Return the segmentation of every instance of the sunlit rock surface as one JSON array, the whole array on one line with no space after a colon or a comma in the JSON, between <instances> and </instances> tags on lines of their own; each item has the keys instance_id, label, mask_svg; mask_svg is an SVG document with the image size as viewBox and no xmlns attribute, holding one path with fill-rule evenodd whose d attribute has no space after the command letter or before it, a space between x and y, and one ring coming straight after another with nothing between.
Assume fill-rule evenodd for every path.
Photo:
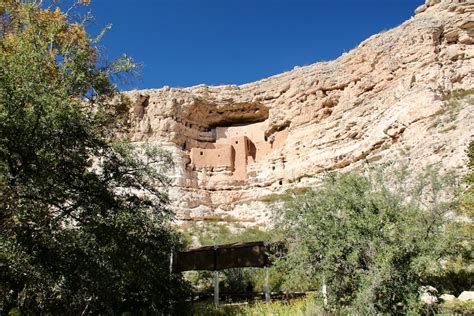
<instances>
[{"instance_id":1,"label":"sunlit rock surface","mask_svg":"<svg viewBox=\"0 0 474 316\"><path fill-rule=\"evenodd\" d=\"M398 27L373 36L334 61L316 63L246 85L209 86L203 85L187 88L168 88L126 92L132 101L129 135L134 143L149 142L163 146L172 152L176 162L172 175L173 183L170 194L179 222L211 220L236 221L250 225L268 225L273 206L263 201L269 196L282 193L289 188L306 188L317 183L325 171L360 169L365 164L405 160L415 169L434 163L440 163L446 167L460 169L464 168L465 149L474 131L474 1L450 0L430 1L416 10L415 16Z\"/></svg>"}]
</instances>

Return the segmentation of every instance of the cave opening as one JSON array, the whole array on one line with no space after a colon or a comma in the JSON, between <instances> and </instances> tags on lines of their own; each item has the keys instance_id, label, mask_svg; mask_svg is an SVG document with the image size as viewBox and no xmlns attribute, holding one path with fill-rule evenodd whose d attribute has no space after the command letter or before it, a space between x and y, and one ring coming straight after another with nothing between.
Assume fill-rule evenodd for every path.
<instances>
[{"instance_id":1,"label":"cave opening","mask_svg":"<svg viewBox=\"0 0 474 316\"><path fill-rule=\"evenodd\" d=\"M203 122L206 122L209 128L237 126L242 126L265 121L269 118L269 108L260 103L236 103L234 104L225 106L225 110L219 111L210 110L206 112Z\"/></svg>"}]
</instances>

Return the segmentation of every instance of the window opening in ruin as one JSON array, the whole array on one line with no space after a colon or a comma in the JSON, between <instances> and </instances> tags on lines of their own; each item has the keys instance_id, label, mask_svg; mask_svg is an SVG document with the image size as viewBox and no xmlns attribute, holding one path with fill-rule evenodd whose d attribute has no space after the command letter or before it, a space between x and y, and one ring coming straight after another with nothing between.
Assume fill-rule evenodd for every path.
<instances>
[{"instance_id":1,"label":"window opening in ruin","mask_svg":"<svg viewBox=\"0 0 474 316\"><path fill-rule=\"evenodd\" d=\"M200 155L203 155L203 152L201 150Z\"/></svg>"},{"instance_id":2,"label":"window opening in ruin","mask_svg":"<svg viewBox=\"0 0 474 316\"><path fill-rule=\"evenodd\" d=\"M268 137L266 135L264 138L265 142L269 141L268 140Z\"/></svg>"},{"instance_id":3,"label":"window opening in ruin","mask_svg":"<svg viewBox=\"0 0 474 316\"><path fill-rule=\"evenodd\" d=\"M236 144L238 144L238 141L235 141Z\"/></svg>"},{"instance_id":4,"label":"window opening in ruin","mask_svg":"<svg viewBox=\"0 0 474 316\"><path fill-rule=\"evenodd\" d=\"M272 166L272 170L275 170L275 166Z\"/></svg>"},{"instance_id":5,"label":"window opening in ruin","mask_svg":"<svg viewBox=\"0 0 474 316\"><path fill-rule=\"evenodd\" d=\"M282 180L280 180L279 183L279 185L282 185Z\"/></svg>"}]
</instances>

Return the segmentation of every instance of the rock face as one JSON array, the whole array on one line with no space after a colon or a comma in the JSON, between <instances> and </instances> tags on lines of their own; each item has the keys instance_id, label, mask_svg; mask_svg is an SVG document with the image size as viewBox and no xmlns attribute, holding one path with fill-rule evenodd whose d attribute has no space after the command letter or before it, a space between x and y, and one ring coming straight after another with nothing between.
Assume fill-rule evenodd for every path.
<instances>
[{"instance_id":1,"label":"rock face","mask_svg":"<svg viewBox=\"0 0 474 316\"><path fill-rule=\"evenodd\" d=\"M305 188L317 184L323 173L329 170L350 170L360 168L365 164L405 159L415 168L438 162L449 168L463 168L464 151L474 132L474 7L473 0L430 0L417 10L417 15L394 29L372 36L357 47L333 61L313 64L259 81L243 85L209 86L203 85L187 88L168 88L126 92L133 104L128 132L133 142L148 142L164 146L174 155L176 161L170 195L180 221L216 219L266 225L272 208L262 201L262 197L281 193L290 188Z\"/></svg>"}]
</instances>

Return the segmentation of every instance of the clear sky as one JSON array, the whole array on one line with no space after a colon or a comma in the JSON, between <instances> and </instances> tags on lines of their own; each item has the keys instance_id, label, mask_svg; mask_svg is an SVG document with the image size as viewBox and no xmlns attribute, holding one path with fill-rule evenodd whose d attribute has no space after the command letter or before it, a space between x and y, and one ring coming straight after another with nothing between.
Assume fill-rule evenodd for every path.
<instances>
[{"instance_id":1,"label":"clear sky","mask_svg":"<svg viewBox=\"0 0 474 316\"><path fill-rule=\"evenodd\" d=\"M102 40L106 56L111 59L124 53L133 57L135 61L143 64L140 78L121 89L144 88L158 88L164 85L184 87L203 83L211 85L247 83L289 70L296 66L307 65L318 61L335 59L344 52L353 48L369 36L398 25L413 16L415 8L425 0L209 0L92 0L90 8L95 18L94 24L90 26L90 31L95 34L99 28L111 23L113 27Z\"/></svg>"}]
</instances>

